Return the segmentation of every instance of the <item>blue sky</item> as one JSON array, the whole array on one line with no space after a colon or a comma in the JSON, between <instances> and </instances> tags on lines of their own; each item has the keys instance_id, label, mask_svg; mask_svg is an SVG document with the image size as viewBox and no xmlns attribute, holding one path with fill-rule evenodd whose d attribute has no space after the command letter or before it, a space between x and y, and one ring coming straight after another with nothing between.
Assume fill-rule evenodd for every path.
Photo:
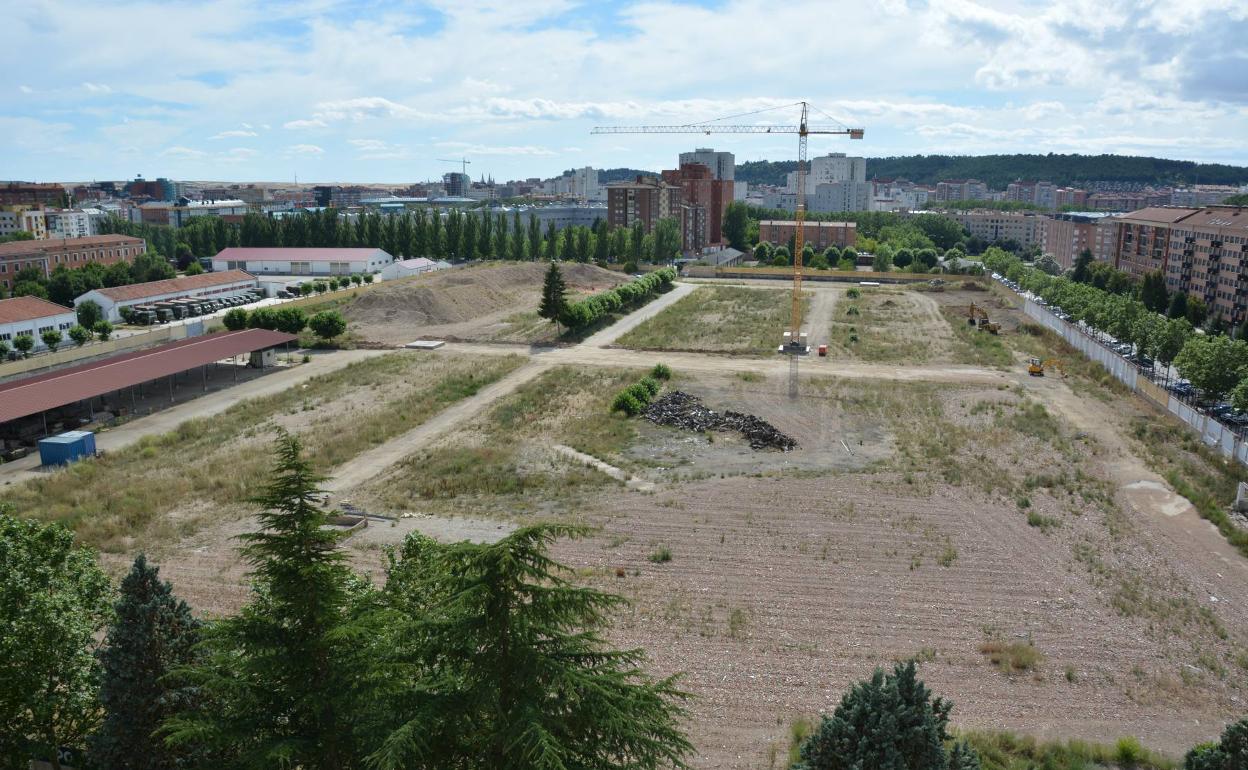
<instances>
[{"instance_id":1,"label":"blue sky","mask_svg":"<svg viewBox=\"0 0 1248 770\"><path fill-rule=\"evenodd\" d=\"M0 91L0 135L7 139L0 178L68 181L162 176L202 180L411 182L438 177L454 166L437 159L468 156L470 173L503 179L553 175L576 166L661 168L695 145L732 150L739 160L793 159L796 143L782 136L590 136L593 125L693 122L807 100L844 122L868 129L862 143L835 137L812 140L812 153L845 151L872 156L921 153L1110 152L1248 164L1248 4L1242 0L995 0L705 0L701 2L537 0L181 2L31 2L7 8L0 43L11 66ZM791 122L794 114L779 111L773 120Z\"/></svg>"}]
</instances>

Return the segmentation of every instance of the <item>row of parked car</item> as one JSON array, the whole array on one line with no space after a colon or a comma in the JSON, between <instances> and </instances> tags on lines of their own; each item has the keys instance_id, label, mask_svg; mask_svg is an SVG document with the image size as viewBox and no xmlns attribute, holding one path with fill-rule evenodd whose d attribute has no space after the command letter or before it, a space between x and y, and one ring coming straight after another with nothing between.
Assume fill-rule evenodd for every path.
<instances>
[{"instance_id":1,"label":"row of parked car","mask_svg":"<svg viewBox=\"0 0 1248 770\"><path fill-rule=\"evenodd\" d=\"M257 288L239 293L217 297L209 297L178 298L130 308L130 321L135 324L146 325L157 324L210 314L228 308L250 304L264 299L264 293Z\"/></svg>"},{"instance_id":2,"label":"row of parked car","mask_svg":"<svg viewBox=\"0 0 1248 770\"><path fill-rule=\"evenodd\" d=\"M1239 427L1248 426L1248 413L1237 412L1229 402L1204 402L1199 400L1199 394L1188 379L1180 378L1171 379L1168 372L1158 373L1152 358L1137 351L1135 346L1098 333L1107 340L1101 343L1138 367L1144 375L1154 382L1163 381L1163 386L1181 400L1227 426ZM994 272L992 278L1046 308L1061 320L1071 322L1071 317L1058 307L1050 306L1043 299L1021 289L1018 284ZM1077 321L1077 325L1090 335L1094 332L1084 321Z\"/></svg>"}]
</instances>

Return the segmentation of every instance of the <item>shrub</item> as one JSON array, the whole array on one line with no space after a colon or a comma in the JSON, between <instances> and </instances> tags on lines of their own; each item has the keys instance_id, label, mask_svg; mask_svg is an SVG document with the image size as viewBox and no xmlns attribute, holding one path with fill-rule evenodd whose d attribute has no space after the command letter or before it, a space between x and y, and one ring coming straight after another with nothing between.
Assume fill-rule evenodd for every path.
<instances>
[{"instance_id":1,"label":"shrub","mask_svg":"<svg viewBox=\"0 0 1248 770\"><path fill-rule=\"evenodd\" d=\"M329 285L324 281L316 281L314 284L314 290L318 293L323 293L329 290Z\"/></svg>"},{"instance_id":2,"label":"shrub","mask_svg":"<svg viewBox=\"0 0 1248 770\"><path fill-rule=\"evenodd\" d=\"M247 310L240 307L229 309L223 317L223 323L227 330L234 331L245 329L248 326L249 314Z\"/></svg>"},{"instance_id":3,"label":"shrub","mask_svg":"<svg viewBox=\"0 0 1248 770\"><path fill-rule=\"evenodd\" d=\"M308 321L302 309L288 307L275 311L277 330L291 334L298 334L307 325Z\"/></svg>"},{"instance_id":4,"label":"shrub","mask_svg":"<svg viewBox=\"0 0 1248 770\"><path fill-rule=\"evenodd\" d=\"M672 372L670 367L662 363L657 363L650 372L650 377L656 380L663 381L671 380Z\"/></svg>"},{"instance_id":5,"label":"shrub","mask_svg":"<svg viewBox=\"0 0 1248 770\"><path fill-rule=\"evenodd\" d=\"M652 377L643 377L638 384L645 388L652 399L656 395L657 395L661 387L660 383Z\"/></svg>"},{"instance_id":6,"label":"shrub","mask_svg":"<svg viewBox=\"0 0 1248 770\"><path fill-rule=\"evenodd\" d=\"M247 324L249 328L257 328L271 330L277 330L280 322L278 312L271 308L260 308L250 312Z\"/></svg>"},{"instance_id":7,"label":"shrub","mask_svg":"<svg viewBox=\"0 0 1248 770\"><path fill-rule=\"evenodd\" d=\"M106 320L100 320L94 325L93 329L99 340L103 342L108 340L113 332L114 328L112 324Z\"/></svg>"},{"instance_id":8,"label":"shrub","mask_svg":"<svg viewBox=\"0 0 1248 770\"><path fill-rule=\"evenodd\" d=\"M84 345L91 340L93 336L90 330L80 325L74 325L68 332L69 336L74 343L79 347Z\"/></svg>"},{"instance_id":9,"label":"shrub","mask_svg":"<svg viewBox=\"0 0 1248 770\"><path fill-rule=\"evenodd\" d=\"M1118 739L1115 745L1115 761L1125 770L1135 767L1145 757L1146 753L1138 740L1132 736L1126 736Z\"/></svg>"},{"instance_id":10,"label":"shrub","mask_svg":"<svg viewBox=\"0 0 1248 770\"><path fill-rule=\"evenodd\" d=\"M855 288L850 288L847 293L847 297L850 299L856 299L860 297L861 293L859 289Z\"/></svg>"},{"instance_id":11,"label":"shrub","mask_svg":"<svg viewBox=\"0 0 1248 770\"><path fill-rule=\"evenodd\" d=\"M123 306L118 309L119 314L124 322L131 323L133 319L133 309L129 306Z\"/></svg>"},{"instance_id":12,"label":"shrub","mask_svg":"<svg viewBox=\"0 0 1248 770\"><path fill-rule=\"evenodd\" d=\"M847 309L846 314L849 316L856 316L860 315L859 307L852 305Z\"/></svg>"},{"instance_id":13,"label":"shrub","mask_svg":"<svg viewBox=\"0 0 1248 770\"><path fill-rule=\"evenodd\" d=\"M637 415L644 409L644 406L629 390L619 392L612 403L611 408L613 412L619 411L630 417Z\"/></svg>"},{"instance_id":14,"label":"shrub","mask_svg":"<svg viewBox=\"0 0 1248 770\"><path fill-rule=\"evenodd\" d=\"M28 357L34 346L34 338L29 334L18 334L13 340L13 344L15 349L22 353L23 357Z\"/></svg>"},{"instance_id":15,"label":"shrub","mask_svg":"<svg viewBox=\"0 0 1248 770\"><path fill-rule=\"evenodd\" d=\"M3 359L8 353L10 349L9 343L4 340L0 340L0 359Z\"/></svg>"},{"instance_id":16,"label":"shrub","mask_svg":"<svg viewBox=\"0 0 1248 770\"><path fill-rule=\"evenodd\" d=\"M328 340L338 336L346 331L347 323L340 313L336 311L323 311L313 316L307 323L309 327L320 338Z\"/></svg>"},{"instance_id":17,"label":"shrub","mask_svg":"<svg viewBox=\"0 0 1248 770\"><path fill-rule=\"evenodd\" d=\"M666 290L676 278L675 268L665 267L606 291L598 293L578 302L568 304L559 320L570 329L579 329L593 324L609 313L620 310L628 306L642 303L660 291Z\"/></svg>"},{"instance_id":18,"label":"shrub","mask_svg":"<svg viewBox=\"0 0 1248 770\"><path fill-rule=\"evenodd\" d=\"M672 555L670 550L666 545L658 549L649 555L649 560L654 563L666 563L672 561Z\"/></svg>"},{"instance_id":19,"label":"shrub","mask_svg":"<svg viewBox=\"0 0 1248 770\"><path fill-rule=\"evenodd\" d=\"M362 277L364 282L370 284L374 282L374 274L366 274Z\"/></svg>"},{"instance_id":20,"label":"shrub","mask_svg":"<svg viewBox=\"0 0 1248 770\"><path fill-rule=\"evenodd\" d=\"M315 286L311 283L303 283L298 286L298 290L301 295L306 296L312 294L315 290Z\"/></svg>"},{"instance_id":21,"label":"shrub","mask_svg":"<svg viewBox=\"0 0 1248 770\"><path fill-rule=\"evenodd\" d=\"M363 278L358 274L354 274L350 276L350 281L354 284L358 286L363 282Z\"/></svg>"},{"instance_id":22,"label":"shrub","mask_svg":"<svg viewBox=\"0 0 1248 770\"><path fill-rule=\"evenodd\" d=\"M41 333L41 339L51 352L55 352L58 348L63 338L62 334L59 330L53 329Z\"/></svg>"},{"instance_id":23,"label":"shrub","mask_svg":"<svg viewBox=\"0 0 1248 770\"><path fill-rule=\"evenodd\" d=\"M635 397L643 406L648 405L652 398L652 394L646 386L638 382L626 388L626 391Z\"/></svg>"}]
</instances>

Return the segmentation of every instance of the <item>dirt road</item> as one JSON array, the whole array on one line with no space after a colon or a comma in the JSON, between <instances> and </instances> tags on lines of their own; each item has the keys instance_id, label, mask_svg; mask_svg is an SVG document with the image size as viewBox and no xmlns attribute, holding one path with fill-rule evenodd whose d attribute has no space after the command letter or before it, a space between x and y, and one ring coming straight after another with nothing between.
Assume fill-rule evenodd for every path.
<instances>
[{"instance_id":1,"label":"dirt road","mask_svg":"<svg viewBox=\"0 0 1248 770\"><path fill-rule=\"evenodd\" d=\"M843 295L843 290L839 288L821 288L811 292L812 296L810 310L803 322L802 328L807 334L807 342L812 348L817 350L818 346L829 342L830 330L838 301Z\"/></svg>"}]
</instances>

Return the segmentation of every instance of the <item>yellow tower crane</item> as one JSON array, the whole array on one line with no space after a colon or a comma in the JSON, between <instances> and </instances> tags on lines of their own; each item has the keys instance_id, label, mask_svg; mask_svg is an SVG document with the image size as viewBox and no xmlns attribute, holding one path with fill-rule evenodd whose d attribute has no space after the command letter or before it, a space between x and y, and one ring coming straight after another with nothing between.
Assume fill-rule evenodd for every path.
<instances>
[{"instance_id":1,"label":"yellow tower crane","mask_svg":"<svg viewBox=\"0 0 1248 770\"><path fill-rule=\"evenodd\" d=\"M705 134L722 133L745 134L798 134L798 161L796 179L796 201L794 241L792 302L789 328L779 352L792 356L790 384L790 395L796 396L797 384L797 356L807 354L809 350L801 335L802 311L801 293L806 203L807 149L809 134L845 135L852 139L863 139L865 132L864 128L849 128L839 125L809 125L809 113L811 106L808 102L802 101L791 105L735 115L704 122L681 125L595 127L591 134L662 133L679 134L694 133ZM800 107L800 119L798 125L740 124L733 125L717 122L784 108Z\"/></svg>"}]
</instances>

